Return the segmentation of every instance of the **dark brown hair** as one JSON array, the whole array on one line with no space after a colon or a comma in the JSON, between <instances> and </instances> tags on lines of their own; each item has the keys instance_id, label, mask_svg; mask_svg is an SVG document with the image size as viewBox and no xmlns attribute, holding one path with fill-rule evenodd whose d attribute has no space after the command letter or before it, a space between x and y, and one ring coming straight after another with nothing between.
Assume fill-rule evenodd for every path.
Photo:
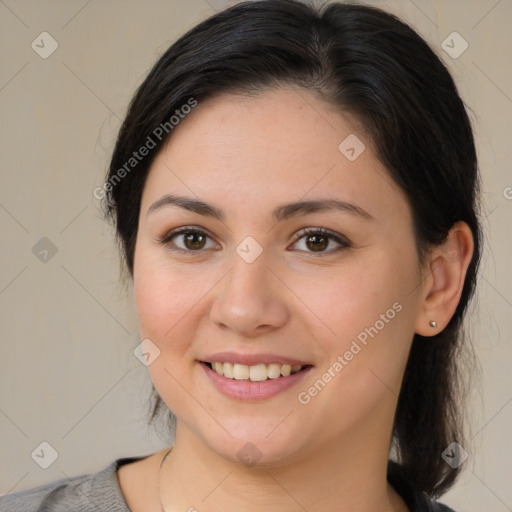
<instances>
[{"instance_id":1,"label":"dark brown hair","mask_svg":"<svg viewBox=\"0 0 512 512\"><path fill-rule=\"evenodd\" d=\"M120 130L108 173L105 205L107 217L114 222L126 268L133 275L133 262L142 192L151 165L160 148L173 133L168 120L192 98L198 103L220 92L251 93L282 85L305 88L340 109L354 114L363 125L380 159L410 202L420 263L431 247L444 241L451 227L459 220L469 224L474 240L474 253L468 269L459 304L448 325L434 337L414 336L398 402L393 433L393 448L398 461L418 490L437 497L452 485L460 469L452 469L441 457L443 450L454 440L463 445L458 372L461 348L465 338L462 321L475 288L481 249L481 230L478 217L480 183L471 123L450 73L440 59L416 32L392 14L364 5L333 3L319 7L292 0L262 0L238 4L203 21L177 40L160 58L136 92ZM155 147L135 166L118 179L134 151L148 143L150 137ZM151 422L165 406L153 387ZM155 137L155 128L168 125L161 138ZM174 426L176 418L167 409L169 424Z\"/></svg>"}]
</instances>

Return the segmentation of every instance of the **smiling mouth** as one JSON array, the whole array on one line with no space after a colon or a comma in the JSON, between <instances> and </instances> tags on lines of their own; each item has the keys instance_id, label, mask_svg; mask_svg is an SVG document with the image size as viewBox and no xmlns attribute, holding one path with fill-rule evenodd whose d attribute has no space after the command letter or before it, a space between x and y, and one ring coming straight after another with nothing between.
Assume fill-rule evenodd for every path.
<instances>
[{"instance_id":1,"label":"smiling mouth","mask_svg":"<svg viewBox=\"0 0 512 512\"><path fill-rule=\"evenodd\" d=\"M218 374L228 379L243 380L256 382L260 382L272 379L277 379L289 376L311 367L311 365L294 365L274 363L268 364L247 365L235 363L223 362L201 362Z\"/></svg>"}]
</instances>

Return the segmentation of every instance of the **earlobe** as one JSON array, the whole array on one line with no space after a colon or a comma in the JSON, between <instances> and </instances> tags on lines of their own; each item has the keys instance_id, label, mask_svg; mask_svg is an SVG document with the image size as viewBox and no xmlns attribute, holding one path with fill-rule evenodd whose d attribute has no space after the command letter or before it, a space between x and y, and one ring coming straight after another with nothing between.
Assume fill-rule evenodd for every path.
<instances>
[{"instance_id":1,"label":"earlobe","mask_svg":"<svg viewBox=\"0 0 512 512\"><path fill-rule=\"evenodd\" d=\"M416 321L415 332L426 337L436 335L444 329L452 317L458 305L464 284L467 270L472 258L474 247L474 243L471 230L465 222L459 221L451 229L445 241L433 249L430 257L428 271L430 273L429 278L424 280L423 301Z\"/></svg>"}]
</instances>

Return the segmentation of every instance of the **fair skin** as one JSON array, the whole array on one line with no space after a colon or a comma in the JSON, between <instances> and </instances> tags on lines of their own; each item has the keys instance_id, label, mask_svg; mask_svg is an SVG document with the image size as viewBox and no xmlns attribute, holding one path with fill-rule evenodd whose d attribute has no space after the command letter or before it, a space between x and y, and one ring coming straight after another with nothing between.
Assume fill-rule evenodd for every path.
<instances>
[{"instance_id":1,"label":"fair skin","mask_svg":"<svg viewBox=\"0 0 512 512\"><path fill-rule=\"evenodd\" d=\"M201 103L174 130L169 142L154 160L142 196L134 265L134 293L141 339L151 339L161 354L147 367L157 391L178 419L175 444L162 469L160 490L165 511L252 512L275 510L286 512L335 512L407 511L403 501L385 479L394 412L413 333L429 336L443 330L456 309L473 249L471 232L465 223L457 223L445 244L433 250L424 268L419 269L410 208L405 197L376 156L370 142L353 116L343 115L307 91L282 88L250 98L225 94ZM269 398L256 400L228 397L213 386L200 362L221 351L249 354L271 353L296 358L313 367L294 385ZM160 462L167 449L121 468L118 473L121 488L132 512L160 511L158 484ZM276 222L271 213L281 204L316 199L335 199L356 204L373 218L342 210L301 213ZM166 194L198 199L224 212L223 220L169 204L147 211ZM337 147L349 134L356 134L367 148L352 162ZM206 233L206 238L189 241L183 233L162 244L155 240L184 225ZM358 335L373 325L379 331L349 361L345 355ZM250 235L263 250L250 264L235 249ZM237 453L247 442L256 447L260 457L253 466L243 464ZM311 240L301 230L323 228L350 245L337 252L341 244L331 237ZM306 404L298 398L330 370L331 379ZM345 357L342 371L332 371L338 356ZM433 318L438 328L428 326Z\"/></svg>"}]
</instances>

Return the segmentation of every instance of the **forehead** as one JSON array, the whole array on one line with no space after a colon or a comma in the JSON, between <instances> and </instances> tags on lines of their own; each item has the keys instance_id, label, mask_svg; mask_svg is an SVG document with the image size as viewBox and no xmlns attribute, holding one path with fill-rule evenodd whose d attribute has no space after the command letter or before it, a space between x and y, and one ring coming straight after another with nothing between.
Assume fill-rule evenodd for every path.
<instances>
[{"instance_id":1,"label":"forehead","mask_svg":"<svg viewBox=\"0 0 512 512\"><path fill-rule=\"evenodd\" d=\"M317 196L328 197L358 202L367 210L407 208L405 197L373 151L371 142L366 136L356 118L335 108L302 89L276 89L253 96L223 94L202 102L174 129L167 143L157 156L150 171L145 190L146 202L166 192L184 193L235 206L258 207Z\"/></svg>"}]
</instances>

